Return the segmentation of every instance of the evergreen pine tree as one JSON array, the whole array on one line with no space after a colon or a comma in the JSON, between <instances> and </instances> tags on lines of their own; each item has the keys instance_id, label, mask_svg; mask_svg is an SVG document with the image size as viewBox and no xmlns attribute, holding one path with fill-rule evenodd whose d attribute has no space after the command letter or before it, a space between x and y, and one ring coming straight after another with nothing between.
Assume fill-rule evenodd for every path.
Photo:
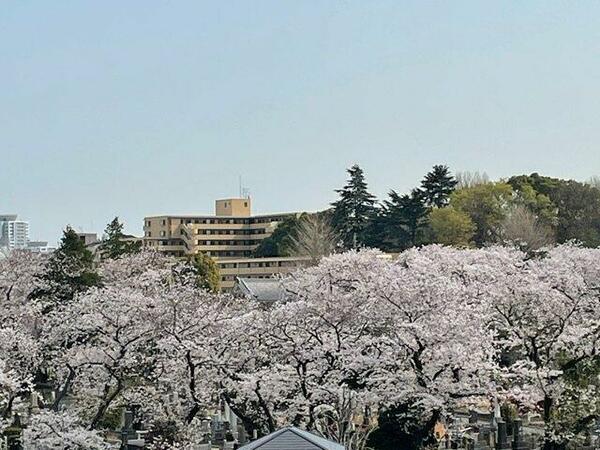
<instances>
[{"instance_id":1,"label":"evergreen pine tree","mask_svg":"<svg viewBox=\"0 0 600 450\"><path fill-rule=\"evenodd\" d=\"M365 241L364 243L366 247L379 249L386 251L388 247L385 237L386 223L386 219L383 208L376 208L374 213L365 232Z\"/></svg>"},{"instance_id":2,"label":"evergreen pine tree","mask_svg":"<svg viewBox=\"0 0 600 450\"><path fill-rule=\"evenodd\" d=\"M126 241L123 232L123 224L120 223L118 217L115 217L107 226L105 230L105 234L99 247L100 256L104 259L115 259L121 256L137 252L141 249L141 242L134 242Z\"/></svg>"},{"instance_id":3,"label":"evergreen pine tree","mask_svg":"<svg viewBox=\"0 0 600 450\"><path fill-rule=\"evenodd\" d=\"M383 213L386 241L390 247L389 250L403 250L421 244L423 239L423 232L426 226L426 219L429 211L425 205L422 192L414 188L410 194L401 195L392 190L389 194L389 200L384 200Z\"/></svg>"},{"instance_id":4,"label":"evergreen pine tree","mask_svg":"<svg viewBox=\"0 0 600 450\"><path fill-rule=\"evenodd\" d=\"M335 191L341 196L338 201L332 203L333 209L332 223L340 235L344 243L347 248L357 248L363 246L368 243L368 231L370 223L376 212L375 204L376 200L374 196L368 192L367 186L362 169L358 165L354 165L347 171L350 177L344 188Z\"/></svg>"},{"instance_id":5,"label":"evergreen pine tree","mask_svg":"<svg viewBox=\"0 0 600 450\"><path fill-rule=\"evenodd\" d=\"M58 303L70 301L75 295L92 287L100 285L100 277L95 269L93 254L85 247L84 243L71 227L67 226L63 234L59 247L48 259L45 270L41 277L44 287L34 293L34 297L43 299L51 303Z\"/></svg>"},{"instance_id":6,"label":"evergreen pine tree","mask_svg":"<svg viewBox=\"0 0 600 450\"><path fill-rule=\"evenodd\" d=\"M450 172L449 168L444 165L434 165L432 170L428 173L425 176L421 183L421 189L427 206L434 206L440 208L445 206L448 204L450 195L454 190L457 184L457 182Z\"/></svg>"}]
</instances>

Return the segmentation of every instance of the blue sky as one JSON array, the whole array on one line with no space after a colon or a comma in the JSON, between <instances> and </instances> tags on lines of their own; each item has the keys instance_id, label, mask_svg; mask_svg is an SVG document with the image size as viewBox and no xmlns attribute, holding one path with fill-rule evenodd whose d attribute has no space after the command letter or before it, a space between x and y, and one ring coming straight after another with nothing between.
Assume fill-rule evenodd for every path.
<instances>
[{"instance_id":1,"label":"blue sky","mask_svg":"<svg viewBox=\"0 0 600 450\"><path fill-rule=\"evenodd\" d=\"M484 170L493 178L533 172L581 180L600 173L600 2L323 1L100 1L31 1L3 2L0 8L0 213L17 213L31 222L32 237L55 241L66 223L78 229L101 232L107 221L119 214L129 231L140 235L144 215L163 213L212 213L214 198L237 195L239 175L252 194L256 212L317 210L334 200L333 190L344 183L346 166L362 164L373 192L382 197L390 189L409 190L434 163L446 163L454 170Z\"/></svg>"}]
</instances>

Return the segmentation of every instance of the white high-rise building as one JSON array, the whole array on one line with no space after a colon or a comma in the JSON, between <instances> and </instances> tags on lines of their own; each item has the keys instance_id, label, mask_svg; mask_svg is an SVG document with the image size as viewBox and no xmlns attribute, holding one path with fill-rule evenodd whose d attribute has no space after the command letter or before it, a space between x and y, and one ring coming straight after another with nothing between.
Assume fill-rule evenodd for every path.
<instances>
[{"instance_id":1,"label":"white high-rise building","mask_svg":"<svg viewBox=\"0 0 600 450\"><path fill-rule=\"evenodd\" d=\"M0 247L4 247L10 250L19 249L24 249L28 247L29 239L29 223L25 221L17 220L17 215L0 215Z\"/></svg>"}]
</instances>

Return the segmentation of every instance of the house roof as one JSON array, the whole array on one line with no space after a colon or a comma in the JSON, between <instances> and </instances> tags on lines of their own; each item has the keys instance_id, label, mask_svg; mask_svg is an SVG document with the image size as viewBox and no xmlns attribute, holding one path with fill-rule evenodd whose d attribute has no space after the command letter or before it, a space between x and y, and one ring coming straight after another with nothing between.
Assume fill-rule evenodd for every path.
<instances>
[{"instance_id":1,"label":"house roof","mask_svg":"<svg viewBox=\"0 0 600 450\"><path fill-rule=\"evenodd\" d=\"M242 447L238 450L345 450L345 447L342 445L315 435L307 431L291 427L286 427Z\"/></svg>"},{"instance_id":2,"label":"house roof","mask_svg":"<svg viewBox=\"0 0 600 450\"><path fill-rule=\"evenodd\" d=\"M250 296L259 301L271 302L284 300L286 297L286 291L280 279L274 278L261 279L247 278L238 278L236 280L237 287L242 295Z\"/></svg>"}]
</instances>

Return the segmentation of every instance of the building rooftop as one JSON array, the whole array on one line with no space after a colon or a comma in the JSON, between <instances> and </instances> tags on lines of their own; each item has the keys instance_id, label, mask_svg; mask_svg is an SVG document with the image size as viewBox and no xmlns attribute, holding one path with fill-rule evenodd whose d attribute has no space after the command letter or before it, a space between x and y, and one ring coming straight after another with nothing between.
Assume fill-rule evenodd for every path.
<instances>
[{"instance_id":1,"label":"building rooftop","mask_svg":"<svg viewBox=\"0 0 600 450\"><path fill-rule=\"evenodd\" d=\"M258 214L249 216L239 215L235 216L229 215L200 214L161 214L145 216L146 219L159 218L191 219L219 218L226 219L236 219L259 218L264 217L283 216L287 216L301 214L297 212L283 212L281 213Z\"/></svg>"},{"instance_id":2,"label":"building rooftop","mask_svg":"<svg viewBox=\"0 0 600 450\"><path fill-rule=\"evenodd\" d=\"M264 437L244 446L240 447L239 450L345 450L344 446L301 429L292 426L286 427Z\"/></svg>"},{"instance_id":3,"label":"building rooftop","mask_svg":"<svg viewBox=\"0 0 600 450\"><path fill-rule=\"evenodd\" d=\"M234 289L235 293L245 296L249 296L258 301L265 302L272 302L285 300L288 294L281 280L276 278L267 278L263 279L249 278L245 278L237 277Z\"/></svg>"},{"instance_id":4,"label":"building rooftop","mask_svg":"<svg viewBox=\"0 0 600 450\"><path fill-rule=\"evenodd\" d=\"M287 261L296 261L301 262L310 261L310 257L302 256L279 256L257 257L251 256L249 257L234 257L222 260L217 261L218 264L239 263L244 263L246 262L251 263Z\"/></svg>"}]
</instances>

